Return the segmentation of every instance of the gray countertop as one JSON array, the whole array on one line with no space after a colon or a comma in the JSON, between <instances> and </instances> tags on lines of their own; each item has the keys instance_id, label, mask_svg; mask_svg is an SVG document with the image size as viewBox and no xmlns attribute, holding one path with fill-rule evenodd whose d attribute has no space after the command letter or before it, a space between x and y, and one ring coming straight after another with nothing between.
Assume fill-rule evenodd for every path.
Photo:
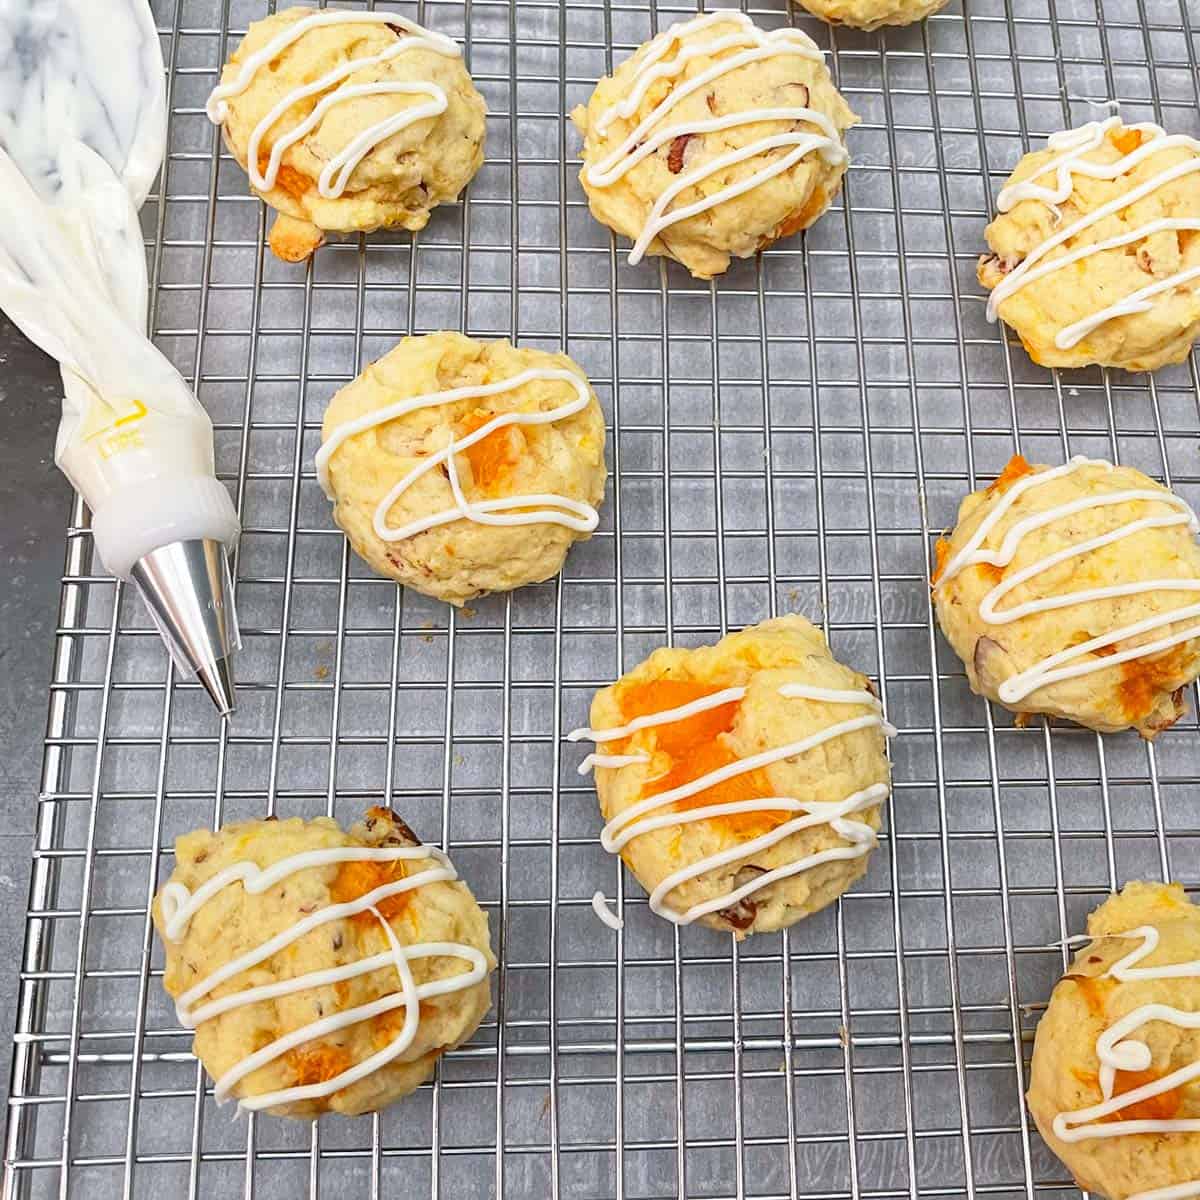
<instances>
[{"instance_id":1,"label":"gray countertop","mask_svg":"<svg viewBox=\"0 0 1200 1200\"><path fill-rule=\"evenodd\" d=\"M57 365L30 344L0 313L0 412L6 434L0 446L0 506L6 518L0 530L0 548L7 584L0 592L0 723L4 731L4 750L0 763L0 959L6 966L0 973L0 1033L10 1045L16 1012L17 968L22 952L32 839L42 760L42 747L60 579L64 560L64 537L71 504L71 487L53 465L53 442L60 411L60 384ZM7 1095L10 1066L9 1056L0 1056L0 1084Z\"/></svg>"}]
</instances>

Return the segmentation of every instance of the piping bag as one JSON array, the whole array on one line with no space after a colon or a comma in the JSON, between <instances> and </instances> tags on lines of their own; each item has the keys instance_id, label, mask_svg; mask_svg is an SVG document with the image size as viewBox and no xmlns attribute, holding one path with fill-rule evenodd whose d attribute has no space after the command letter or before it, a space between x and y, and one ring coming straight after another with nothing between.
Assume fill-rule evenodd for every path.
<instances>
[{"instance_id":1,"label":"piping bag","mask_svg":"<svg viewBox=\"0 0 1200 1200\"><path fill-rule=\"evenodd\" d=\"M235 707L231 657L240 643L228 559L240 530L229 493L215 476L212 422L180 374L145 335L148 306L146 257L138 214L167 149L164 69L158 37L146 0L0 0L0 306L25 335L59 362L65 394L54 459L91 509L94 546L108 571L136 586L181 673L200 680L223 717Z\"/></svg>"}]
</instances>

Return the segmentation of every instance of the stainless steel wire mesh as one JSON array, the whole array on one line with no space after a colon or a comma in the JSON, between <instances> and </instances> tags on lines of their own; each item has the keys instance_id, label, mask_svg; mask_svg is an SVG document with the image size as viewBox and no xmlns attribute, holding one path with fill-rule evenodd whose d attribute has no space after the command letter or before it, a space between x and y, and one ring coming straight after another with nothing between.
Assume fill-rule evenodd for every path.
<instances>
[{"instance_id":1,"label":"stainless steel wire mesh","mask_svg":"<svg viewBox=\"0 0 1200 1200\"><path fill-rule=\"evenodd\" d=\"M1155 743L1041 725L1022 730L969 694L960 665L934 631L926 587L932 543L963 495L1018 450L1045 461L1082 451L1137 465L1199 502L1197 361L1148 376L1045 372L987 322L973 267L998 182L1040 135L1090 116L1086 100L1120 99L1125 114L1200 135L1195 0L957 0L921 26L869 35L827 28L779 0L746 7L765 26L793 19L816 36L862 124L852 135L853 166L840 202L802 239L790 239L709 286L656 262L633 269L583 203L567 112L626 53L691 7L640 0L436 0L392 6L462 40L490 112L487 162L460 205L440 209L424 233L335 241L303 269L264 254L265 215L201 111L217 69L264 0L154 0L168 66L171 149L159 193L144 210L156 340L197 388L216 422L218 461L245 523L235 570L244 637L237 720L218 730L201 691L177 680L140 606L94 566L82 507L68 533L9 1106L6 1196L207 1196L928 1197L1065 1195L1071 1181L1034 1134L1021 1101L1033 1025L1065 958L1053 947L1113 885L1142 876L1200 883L1200 803L1195 712ZM173 836L198 825L271 813L353 817L378 802L391 803L427 841L443 843L490 912L500 966L494 1012L470 1045L444 1059L436 1082L375 1118L302 1125L219 1113L162 990L146 904L168 869ZM689 645L785 610L823 621L838 655L877 677L898 737L886 833L865 880L836 906L788 932L745 943L659 921L597 842L597 806L563 733L581 722L592 690L666 640ZM612 480L599 534L574 551L561 579L454 612L371 576L349 552L316 485L311 461L326 399L402 335L447 327L569 351L588 371L609 417ZM600 887L624 909L623 934L601 927L588 903Z\"/></svg>"}]
</instances>

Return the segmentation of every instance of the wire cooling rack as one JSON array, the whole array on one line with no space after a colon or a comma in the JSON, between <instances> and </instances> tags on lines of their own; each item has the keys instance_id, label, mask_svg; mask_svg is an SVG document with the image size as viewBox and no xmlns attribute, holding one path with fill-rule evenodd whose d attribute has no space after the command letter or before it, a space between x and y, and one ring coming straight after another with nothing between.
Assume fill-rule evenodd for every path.
<instances>
[{"instance_id":1,"label":"wire cooling rack","mask_svg":"<svg viewBox=\"0 0 1200 1200\"><path fill-rule=\"evenodd\" d=\"M765 26L795 19L829 51L837 82L861 117L843 197L816 226L706 286L657 261L634 269L585 209L566 112L634 46L691 8L633 0L438 0L392 6L461 39L490 109L487 162L461 204L439 210L424 233L334 241L305 269L264 253L265 215L201 111L219 64L264 3L155 0L169 70L170 156L160 193L145 209L156 340L197 388L215 421L218 461L245 524L235 570L244 638L235 722L219 729L203 693L176 679L140 606L95 565L82 507L68 535L9 1105L5 1196L87 1197L818 1197L828 1199L1066 1195L1070 1179L1037 1138L1021 1103L1033 1026L1065 959L1053 948L1114 885L1139 876L1200 883L1200 802L1195 715L1149 744L1041 724L1022 730L975 698L932 622L927 587L931 544L965 494L1016 451L1049 462L1079 451L1135 464L1199 502L1197 361L1146 376L1042 371L987 322L973 268L996 187L1021 154L1049 131L1092 115L1084 99L1120 98L1125 115L1200 134L1194 0L959 0L921 26L870 35L828 28L774 0L747 9ZM194 826L253 816L332 813L346 822L381 801L450 853L490 914L499 967L494 1012L469 1045L443 1059L437 1081L378 1117L299 1124L220 1111L164 996L146 903L171 866L171 839ZM837 655L877 677L898 737L886 831L866 878L836 906L785 933L746 942L660 921L597 841L598 809L563 733L583 721L591 692L661 643L694 644L784 610L823 621ZM574 550L561 579L454 612L370 575L348 551L314 479L312 459L327 398L404 334L447 327L569 351L588 371L609 418L612 480L598 535ZM623 934L602 927L588 904L598 887L624 909Z\"/></svg>"}]
</instances>

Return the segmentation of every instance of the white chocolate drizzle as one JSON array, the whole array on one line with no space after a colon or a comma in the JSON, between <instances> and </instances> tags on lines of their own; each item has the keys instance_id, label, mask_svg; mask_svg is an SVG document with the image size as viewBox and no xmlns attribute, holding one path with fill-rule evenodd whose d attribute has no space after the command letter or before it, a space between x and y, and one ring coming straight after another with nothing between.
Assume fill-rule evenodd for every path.
<instances>
[{"instance_id":1,"label":"white chocolate drizzle","mask_svg":"<svg viewBox=\"0 0 1200 1200\"><path fill-rule=\"evenodd\" d=\"M1193 1197L1200 1196L1200 1180L1140 1192L1130 1196L1127 1200L1189 1200Z\"/></svg>"},{"instance_id":2,"label":"white chocolate drizzle","mask_svg":"<svg viewBox=\"0 0 1200 1200\"><path fill-rule=\"evenodd\" d=\"M753 108L723 116L662 126L662 121L679 103L722 76L759 60L790 54L823 63L823 53L803 31L786 27L767 32L758 28L743 12L719 9L673 26L654 38L642 51L629 95L597 115L594 132L603 137L614 120L631 118L654 82L676 79L692 60L744 47L680 86L674 87L606 157L584 169L585 181L595 189L611 186L658 149L680 137L705 134L759 122L807 122L821 132L790 129L764 136L685 171L658 196L628 258L629 264L639 263L656 237L670 226L733 199L786 172L813 151L834 165L846 162L848 157L838 129L825 114L804 105ZM680 193L711 176L748 159L789 147L788 153L770 161L748 177L672 211L666 211ZM737 25L737 31L685 46L681 39L717 24ZM665 57L675 40L682 42L674 57Z\"/></svg>"},{"instance_id":3,"label":"white chocolate drizzle","mask_svg":"<svg viewBox=\"0 0 1200 1200\"><path fill-rule=\"evenodd\" d=\"M1152 967L1140 967L1136 965L1157 950L1160 938L1159 929L1148 924L1118 935L1123 938L1141 938L1143 943L1110 967L1107 974L1121 982L1143 981L1155 979L1200 977L1200 960Z\"/></svg>"},{"instance_id":4,"label":"white chocolate drizzle","mask_svg":"<svg viewBox=\"0 0 1200 1200\"><path fill-rule=\"evenodd\" d=\"M993 506L966 544L947 562L935 585L936 591L968 567L985 564L1003 568L1011 564L1026 535L1088 509L1131 503L1153 503L1174 511L1143 517L1050 554L1000 580L983 598L978 611L987 624L1004 625L1035 614L1086 603L1160 591L1200 592L1200 578L1148 579L1048 596L1001 610L997 605L1010 592L1059 564L1117 542L1148 529L1184 526L1194 534L1200 529L1196 514L1183 499L1164 489L1130 489L1089 495L1025 517L1011 525L997 549L983 549L983 544L997 524L1026 492L1087 466L1113 471L1112 463L1078 456L1061 466L1027 475L1013 483ZM1200 636L1200 625L1102 656L1086 657L1118 642L1136 638L1166 626L1200 617L1200 604L1195 602L1110 631L1051 655L1004 681L997 691L1004 704L1015 704L1040 688L1155 654Z\"/></svg>"},{"instance_id":5,"label":"white chocolate drizzle","mask_svg":"<svg viewBox=\"0 0 1200 1200\"><path fill-rule=\"evenodd\" d=\"M1111 163L1088 161L1084 156L1103 145L1108 130L1122 124L1119 116L1050 135L1048 149L1064 151L1034 175L1002 189L997 198L998 211L1006 213L1023 200L1036 199L1053 209L1071 197L1075 176L1106 180L1117 179L1151 156L1175 147L1187 147L1200 154L1200 141L1182 134L1169 134L1160 126L1147 122L1125 126L1143 135L1141 145ZM987 300L987 318L995 322L1000 304L1022 287L1091 255L1142 240L1164 231L1200 231L1200 216L1159 218L1128 232L1080 246L1059 257L1046 261L1047 254L1112 214L1126 208L1170 182L1200 170L1200 157L1193 157L1169 167L1069 224L1039 245L998 283ZM1060 349L1070 349L1096 328L1117 317L1150 311L1157 297L1200 278L1200 265L1155 281L1057 332L1054 344ZM1036 182L1052 172L1056 180L1053 188Z\"/></svg>"},{"instance_id":6,"label":"white chocolate drizzle","mask_svg":"<svg viewBox=\"0 0 1200 1200\"><path fill-rule=\"evenodd\" d=\"M609 755L590 753L582 760L577 769L577 773L582 776L590 774L596 767L612 769L635 764L643 764L651 761L646 754L614 755Z\"/></svg>"},{"instance_id":7,"label":"white chocolate drizzle","mask_svg":"<svg viewBox=\"0 0 1200 1200\"><path fill-rule=\"evenodd\" d=\"M592 909L597 917L604 924L611 929L618 931L624 928L624 921L609 908L607 900L602 891L596 891L593 895L591 902Z\"/></svg>"},{"instance_id":8,"label":"white chocolate drizzle","mask_svg":"<svg viewBox=\"0 0 1200 1200\"><path fill-rule=\"evenodd\" d=\"M1149 1046L1132 1035L1152 1021L1166 1022L1182 1029L1200 1029L1200 1012L1190 1012L1153 1002L1134 1009L1106 1029L1097 1040L1096 1051L1100 1063L1099 1080L1103 1102L1079 1110L1057 1113L1051 1127L1061 1141L1072 1143L1095 1138L1108 1138L1141 1134L1200 1133L1200 1119L1181 1118L1108 1120L1123 1109L1179 1088L1200 1076L1200 1059L1152 1081L1114 1096L1117 1071L1142 1072L1151 1069L1152 1055ZM1092 942L1108 937L1141 939L1141 944L1109 968L1104 974L1121 982L1176 978L1200 978L1200 960L1153 967L1140 967L1135 965L1156 950L1160 934L1155 926L1143 926L1122 933L1098 935ZM1200 1179L1134 1194L1127 1200L1185 1200L1200 1195Z\"/></svg>"},{"instance_id":9,"label":"white chocolate drizzle","mask_svg":"<svg viewBox=\"0 0 1200 1200\"><path fill-rule=\"evenodd\" d=\"M400 978L400 989L371 1002L321 1018L281 1036L234 1065L215 1082L215 1098L221 1103L242 1079L299 1046L399 1008L406 1010L402 1030L387 1046L329 1080L240 1099L240 1108L257 1110L328 1096L373 1074L405 1052L418 1034L421 1000L470 988L487 977L488 958L476 948L462 943L432 942L403 946L376 906L391 897L433 882L456 880L458 875L447 856L437 848L421 845L413 847L340 847L308 851L285 858L265 869L245 860L218 872L192 894L182 883L170 882L161 890L160 903L166 941L179 942L196 912L224 888L240 881L247 894L258 895L299 871L355 861L382 862L431 859L433 867L377 887L355 900L327 905L298 920L294 925L223 965L179 996L175 1005L180 1024L190 1029L231 1010L313 988L334 984L393 967ZM369 911L380 921L390 949L354 962L247 989L199 1005L215 988L283 951L313 929ZM412 959L452 956L470 963L468 971L417 985L409 965Z\"/></svg>"},{"instance_id":10,"label":"white chocolate drizzle","mask_svg":"<svg viewBox=\"0 0 1200 1200\"><path fill-rule=\"evenodd\" d=\"M462 437L452 437L445 447L423 459L398 481L379 503L373 517L374 533L383 541L396 542L460 519L491 526L513 526L550 523L591 534L599 523L598 510L581 501L555 494L527 494L471 501L463 491L457 465L457 456L496 431L511 426L548 425L582 412L591 401L587 384L576 372L560 368L531 368L508 379L485 385L470 386L404 399L339 425L315 454L317 477L327 497L334 499L329 478L329 461L347 439L419 410L510 393L537 379L570 383L576 395L570 400L545 411L500 413L474 431ZM387 525L387 515L394 504L421 478L444 463L455 506L394 528Z\"/></svg>"},{"instance_id":11,"label":"white chocolate drizzle","mask_svg":"<svg viewBox=\"0 0 1200 1200\"><path fill-rule=\"evenodd\" d=\"M680 786L638 801L608 821L601 833L601 845L615 855L633 839L658 829L726 816L759 811L789 812L799 814L763 835L701 859L667 876L650 894L649 905L653 912L678 925L689 924L709 913L731 907L759 889L830 861L864 857L878 843L875 829L852 816L879 804L889 793L888 784L873 784L837 802L806 800L776 796L706 805L676 812L673 805L731 779L808 752L832 740L863 729L876 728L889 738L897 731L883 719L880 702L869 691L816 688L801 684L784 684L779 689L780 696L832 703L865 706L870 713L841 721L807 737L727 764ZM751 857L802 830L827 823L848 844L819 851L761 874L744 885L681 912L667 906L666 899L676 887L707 872ZM599 730L583 727L566 735L570 741L588 740L598 744L630 736L640 730L670 723L743 699L747 689L732 686L682 706L639 717L624 726ZM619 763L613 769L649 763L649 755L640 754L637 763ZM589 756L596 767L607 765L596 756Z\"/></svg>"},{"instance_id":12,"label":"white chocolate drizzle","mask_svg":"<svg viewBox=\"0 0 1200 1200\"><path fill-rule=\"evenodd\" d=\"M348 60L317 79L290 90L255 126L247 143L247 172L254 187L267 192L275 186L284 151L310 133L334 105L369 95L419 95L427 98L425 103L409 106L364 129L326 163L318 179L318 193L329 200L341 197L357 164L381 141L425 118L437 117L447 110L448 100L445 90L433 82L383 80L341 87L343 81L356 72L383 65L413 50L427 50L445 57L460 57L460 49L450 37L428 30L393 12L322 11L290 24L256 52L246 57L236 78L215 88L207 100L206 113L214 124L223 124L229 113L228 99L245 92L259 71L314 28L342 24L381 24L400 27L406 33L393 45L378 53ZM319 93L325 93L307 117L274 141L265 171L259 168L259 147L271 128L295 105Z\"/></svg>"},{"instance_id":13,"label":"white chocolate drizzle","mask_svg":"<svg viewBox=\"0 0 1200 1200\"><path fill-rule=\"evenodd\" d=\"M576 729L567 734L567 740L571 742L586 740L599 744L626 738L642 729L677 722L727 704L740 702L746 693L745 687L730 687L674 708L638 717L626 725L600 730L585 728ZM597 762L601 767L609 764Z\"/></svg>"}]
</instances>

